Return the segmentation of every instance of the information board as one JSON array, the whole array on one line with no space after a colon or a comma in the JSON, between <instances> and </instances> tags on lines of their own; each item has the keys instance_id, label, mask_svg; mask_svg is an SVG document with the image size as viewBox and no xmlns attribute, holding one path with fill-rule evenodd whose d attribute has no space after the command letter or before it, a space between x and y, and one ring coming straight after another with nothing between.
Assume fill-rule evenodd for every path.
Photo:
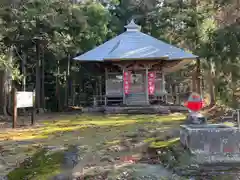
<instances>
[{"instance_id":1,"label":"information board","mask_svg":"<svg viewBox=\"0 0 240 180\"><path fill-rule=\"evenodd\" d=\"M34 99L35 93L33 92L19 91L16 93L17 101L17 108L20 108L33 107L34 103Z\"/></svg>"}]
</instances>

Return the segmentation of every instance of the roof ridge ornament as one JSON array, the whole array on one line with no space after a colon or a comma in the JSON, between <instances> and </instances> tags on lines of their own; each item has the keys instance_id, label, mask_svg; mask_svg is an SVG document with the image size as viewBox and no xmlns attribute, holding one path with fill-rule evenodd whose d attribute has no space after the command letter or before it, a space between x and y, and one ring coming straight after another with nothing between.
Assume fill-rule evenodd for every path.
<instances>
[{"instance_id":1,"label":"roof ridge ornament","mask_svg":"<svg viewBox=\"0 0 240 180\"><path fill-rule=\"evenodd\" d=\"M124 26L126 29L126 31L140 31L141 30L141 26L137 25L134 21L134 19L132 19L128 25Z\"/></svg>"}]
</instances>

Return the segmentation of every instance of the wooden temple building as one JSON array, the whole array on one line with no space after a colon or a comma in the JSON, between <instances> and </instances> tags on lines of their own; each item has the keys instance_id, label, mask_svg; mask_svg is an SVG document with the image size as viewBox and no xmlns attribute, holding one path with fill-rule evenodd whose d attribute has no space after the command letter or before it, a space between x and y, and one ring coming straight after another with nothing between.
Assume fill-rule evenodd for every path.
<instances>
[{"instance_id":1,"label":"wooden temple building","mask_svg":"<svg viewBox=\"0 0 240 180\"><path fill-rule=\"evenodd\" d=\"M104 75L105 82L101 90L101 94L94 97L94 107L108 107L108 109L112 106L120 108L121 107L129 108L132 107L145 107L156 106L156 102L167 104L167 99L168 93L166 89L168 85L165 80L165 76L182 68L198 58L198 57L179 48L173 46L150 36L141 32L141 27L139 26L132 20L129 24L125 26L126 30L125 32L97 47L79 56L74 58L74 60L82 62L89 62L98 64L105 72L105 77Z\"/></svg>"}]
</instances>

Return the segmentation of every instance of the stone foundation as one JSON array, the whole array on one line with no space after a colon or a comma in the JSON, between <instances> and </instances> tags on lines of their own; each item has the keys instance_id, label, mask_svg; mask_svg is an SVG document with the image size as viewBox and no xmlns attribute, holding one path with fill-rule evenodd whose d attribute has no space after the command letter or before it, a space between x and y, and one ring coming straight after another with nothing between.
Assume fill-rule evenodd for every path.
<instances>
[{"instance_id":1,"label":"stone foundation","mask_svg":"<svg viewBox=\"0 0 240 180\"><path fill-rule=\"evenodd\" d=\"M100 112L108 114L169 114L175 112L187 112L187 110L185 107L179 106L165 106L155 105L151 105L149 106L107 106L97 107L83 108L83 112L93 113L96 112Z\"/></svg>"}]
</instances>

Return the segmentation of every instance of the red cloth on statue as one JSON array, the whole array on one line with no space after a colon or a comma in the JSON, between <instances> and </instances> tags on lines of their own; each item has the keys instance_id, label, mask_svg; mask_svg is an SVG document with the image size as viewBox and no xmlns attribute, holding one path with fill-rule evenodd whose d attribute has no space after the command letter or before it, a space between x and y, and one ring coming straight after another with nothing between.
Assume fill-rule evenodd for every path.
<instances>
[{"instance_id":1,"label":"red cloth on statue","mask_svg":"<svg viewBox=\"0 0 240 180\"><path fill-rule=\"evenodd\" d=\"M202 101L200 102L187 102L184 104L185 106L186 107L192 111L200 111L203 107L203 102Z\"/></svg>"}]
</instances>

